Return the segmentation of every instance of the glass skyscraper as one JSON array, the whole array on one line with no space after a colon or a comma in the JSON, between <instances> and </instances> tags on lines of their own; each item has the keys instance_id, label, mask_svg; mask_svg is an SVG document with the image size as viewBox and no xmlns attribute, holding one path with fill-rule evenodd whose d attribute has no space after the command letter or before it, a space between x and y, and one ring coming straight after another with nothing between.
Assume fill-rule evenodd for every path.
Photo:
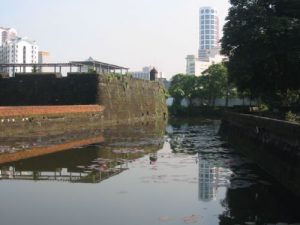
<instances>
[{"instance_id":1,"label":"glass skyscraper","mask_svg":"<svg viewBox=\"0 0 300 225\"><path fill-rule=\"evenodd\" d=\"M211 7L201 7L199 11L199 47L198 56L199 60L203 61L207 61L208 59L208 54L210 54L212 49L213 50L219 48L219 22L218 13L216 9Z\"/></svg>"}]
</instances>

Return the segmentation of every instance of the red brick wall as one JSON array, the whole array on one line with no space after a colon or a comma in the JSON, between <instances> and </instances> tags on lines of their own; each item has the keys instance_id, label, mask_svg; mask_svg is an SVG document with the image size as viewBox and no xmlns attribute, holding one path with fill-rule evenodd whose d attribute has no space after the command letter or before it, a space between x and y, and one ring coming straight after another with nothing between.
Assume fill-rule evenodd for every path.
<instances>
[{"instance_id":1,"label":"red brick wall","mask_svg":"<svg viewBox=\"0 0 300 225\"><path fill-rule=\"evenodd\" d=\"M65 105L61 106L18 106L0 107L0 117L24 116L40 115L55 114L76 113L98 112L102 112L103 111L105 107L100 105L74 105L68 106L70 105Z\"/></svg>"}]
</instances>

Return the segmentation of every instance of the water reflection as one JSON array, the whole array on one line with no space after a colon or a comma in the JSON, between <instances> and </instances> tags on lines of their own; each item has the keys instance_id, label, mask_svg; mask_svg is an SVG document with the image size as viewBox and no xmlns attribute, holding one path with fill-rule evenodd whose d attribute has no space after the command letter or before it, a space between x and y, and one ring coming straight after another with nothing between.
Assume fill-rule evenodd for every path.
<instances>
[{"instance_id":1,"label":"water reflection","mask_svg":"<svg viewBox=\"0 0 300 225\"><path fill-rule=\"evenodd\" d=\"M0 207L0 224L53 224L53 215L57 215L55 224L69 225L80 224L104 224L108 225L127 224L135 225L144 224L154 225L169 224L175 225L190 224L231 224L274 224L280 222L291 223L300 222L298 201L253 163L235 151L218 135L219 121L206 120L198 122L175 122L166 126L160 123L119 127L103 130L69 133L63 136L33 136L28 140L24 138L17 140L1 140L0 146L6 146L0 155L0 169L1 173L0 190L4 204ZM32 207L27 209L28 201ZM18 201L21 195L24 201ZM47 206L46 210L40 207Z\"/></svg>"},{"instance_id":2,"label":"water reflection","mask_svg":"<svg viewBox=\"0 0 300 225\"><path fill-rule=\"evenodd\" d=\"M5 145L2 141L2 154L0 154L0 162L2 162L2 166L0 166L0 178L3 180L7 179L18 180L32 180L65 181L75 183L97 183L116 175L128 169L128 164L134 160L150 153L150 163L155 161L156 151L161 148L163 141L163 133L158 124L139 124L129 128L120 126L100 131L99 130L87 131L83 133L73 133L62 136L52 136L48 137L38 136L27 139L23 138L11 140L6 140Z\"/></svg>"},{"instance_id":3,"label":"water reflection","mask_svg":"<svg viewBox=\"0 0 300 225\"><path fill-rule=\"evenodd\" d=\"M219 181L219 167L217 167L213 165L206 160L202 159L199 155L199 177L198 181L199 187L199 200L206 201L214 200L216 199Z\"/></svg>"},{"instance_id":4,"label":"water reflection","mask_svg":"<svg viewBox=\"0 0 300 225\"><path fill-rule=\"evenodd\" d=\"M174 153L184 153L194 155L198 155L198 166L199 170L198 187L198 199L203 202L219 201L214 204L220 204L225 209L219 216L219 224L258 224L277 223L284 220L287 224L299 221L299 213L298 200L284 189L281 185L274 180L252 162L238 153L222 140L218 133L219 122L214 122L210 123L204 122L197 125L193 123L188 126L184 125L176 125L168 128L170 137L170 142ZM220 189L225 191L224 197L222 197L223 192L219 193Z\"/></svg>"}]
</instances>

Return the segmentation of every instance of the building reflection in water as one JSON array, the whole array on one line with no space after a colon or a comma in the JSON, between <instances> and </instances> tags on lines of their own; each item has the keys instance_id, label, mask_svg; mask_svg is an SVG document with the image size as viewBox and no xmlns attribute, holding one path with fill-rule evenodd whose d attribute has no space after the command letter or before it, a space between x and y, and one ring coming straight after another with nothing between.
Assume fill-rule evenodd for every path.
<instances>
[{"instance_id":1,"label":"building reflection in water","mask_svg":"<svg viewBox=\"0 0 300 225\"><path fill-rule=\"evenodd\" d=\"M19 170L18 168L11 166L5 167L1 167L0 172L0 179L26 180L53 181L77 182L84 183L98 183L110 177L118 174L127 169L128 169L128 163L115 168L104 171L71 171L67 168L57 168L52 171L29 171Z\"/></svg>"},{"instance_id":2,"label":"building reflection in water","mask_svg":"<svg viewBox=\"0 0 300 225\"><path fill-rule=\"evenodd\" d=\"M217 199L216 198L218 189L219 181L219 168L208 161L204 159L199 155L198 158L199 167L198 186L198 194L199 200L204 201L208 201Z\"/></svg>"}]
</instances>

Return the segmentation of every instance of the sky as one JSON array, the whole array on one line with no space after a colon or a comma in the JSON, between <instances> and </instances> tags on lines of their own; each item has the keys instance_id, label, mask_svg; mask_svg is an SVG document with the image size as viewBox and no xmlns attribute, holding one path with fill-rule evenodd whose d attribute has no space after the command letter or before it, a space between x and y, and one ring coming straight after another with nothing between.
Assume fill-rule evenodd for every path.
<instances>
[{"instance_id":1,"label":"sky","mask_svg":"<svg viewBox=\"0 0 300 225\"><path fill-rule=\"evenodd\" d=\"M159 71L164 73L164 77L169 78L178 73L185 73L185 57L189 54L197 54L198 46L198 32L199 28L198 21L199 8L203 6L211 6L218 9L220 20L220 27L222 27L230 5L228 0L1 0L0 26L16 28L19 36L36 40L41 50L50 52L52 62L68 62L74 60L85 60L91 56L96 60L127 67L132 71L140 71L142 67L151 65L156 67Z\"/></svg>"}]
</instances>

